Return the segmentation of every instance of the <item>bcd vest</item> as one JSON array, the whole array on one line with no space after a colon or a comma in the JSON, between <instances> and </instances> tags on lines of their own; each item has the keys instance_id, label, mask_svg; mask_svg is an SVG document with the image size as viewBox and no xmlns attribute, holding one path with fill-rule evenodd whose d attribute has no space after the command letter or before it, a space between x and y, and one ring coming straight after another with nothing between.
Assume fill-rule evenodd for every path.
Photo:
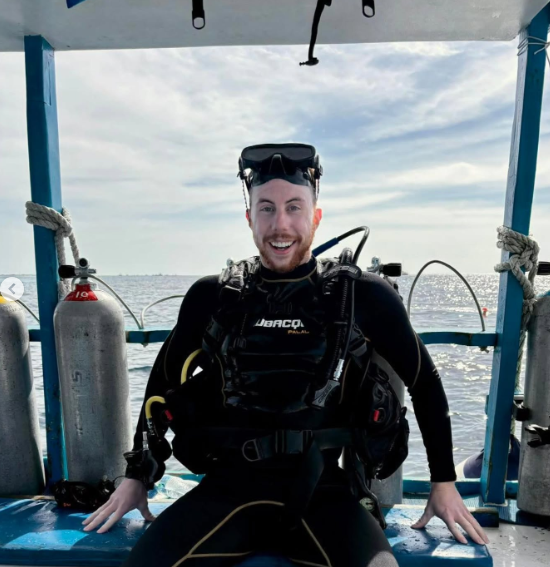
<instances>
[{"instance_id":1,"label":"bcd vest","mask_svg":"<svg viewBox=\"0 0 550 567\"><path fill-rule=\"evenodd\" d=\"M322 285L322 275L335 263L327 260L318 261L313 273L299 279L264 280L258 276L259 260L254 258L229 267L220 277L222 307L213 318L204 336L203 347L213 360L218 359L223 369L223 405L248 412L276 414L278 419L289 423L300 421L300 417L288 415L306 412L316 406L316 394L327 384L333 325L336 318L333 285ZM367 345L361 332L354 327L349 351L355 362L354 369L366 370L369 356Z\"/></svg>"},{"instance_id":2,"label":"bcd vest","mask_svg":"<svg viewBox=\"0 0 550 567\"><path fill-rule=\"evenodd\" d=\"M229 266L220 276L220 308L211 320L203 339L204 358L199 364L204 370L167 394L166 401L174 417L171 427L177 433L173 442L174 454L192 472L203 473L226 455L237 452L246 462L267 461L276 457L308 454L311 465L309 484L312 491L323 469L321 452L333 450L335 461L344 447L348 463L355 467L360 485L368 478L386 478L398 468L407 454L408 427L405 413L383 372L370 362L370 347L360 330L354 325L341 379L328 397L320 396L331 379L330 368L337 325L345 323L337 320L338 287L330 275L338 265L335 260L318 260L314 272L298 280L264 281L259 274L259 258L251 258ZM311 456L313 446L317 454L317 461Z\"/></svg>"}]
</instances>

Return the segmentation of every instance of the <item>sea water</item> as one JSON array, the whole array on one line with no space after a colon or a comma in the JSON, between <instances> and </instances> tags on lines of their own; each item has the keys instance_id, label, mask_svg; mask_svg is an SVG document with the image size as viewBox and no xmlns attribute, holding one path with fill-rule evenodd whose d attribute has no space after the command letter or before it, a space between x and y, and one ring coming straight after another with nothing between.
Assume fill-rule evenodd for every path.
<instances>
[{"instance_id":1,"label":"sea water","mask_svg":"<svg viewBox=\"0 0 550 567\"><path fill-rule=\"evenodd\" d=\"M453 432L454 458L456 464L483 447L486 421L485 406L491 378L492 348L483 353L480 348L454 345L429 345L428 349L440 373L449 403ZM456 329L481 330L480 319L473 300L464 284L455 275L442 275L426 274L421 277L414 291L411 309L411 321L417 333L429 329ZM105 281L118 292L137 316L146 305L165 296L185 293L198 276L155 275L151 276L120 276L104 276ZM137 422L147 382L161 343L155 343L144 347L139 344L128 344L128 366L131 389L131 404L133 425ZM409 457L404 466L404 475L408 478L428 478L429 474L425 452L410 400L406 394L406 402L411 430ZM481 305L489 310L485 322L488 330L494 330L495 325L499 277L495 274L466 276ZM173 299L155 306L146 313L146 326L171 329L176 322L182 299ZM44 404L40 344L32 342L31 351L40 421L42 451L46 449ZM25 293L22 299L37 313L36 281L34 276L19 276L25 286ZM414 276L403 276L397 280L406 303ZM168 463L168 470L183 471L182 465L172 457ZM127 328L137 328L132 318L126 314ZM28 325L36 327L36 321L29 316ZM540 282L543 286L547 281L541 278Z\"/></svg>"}]
</instances>

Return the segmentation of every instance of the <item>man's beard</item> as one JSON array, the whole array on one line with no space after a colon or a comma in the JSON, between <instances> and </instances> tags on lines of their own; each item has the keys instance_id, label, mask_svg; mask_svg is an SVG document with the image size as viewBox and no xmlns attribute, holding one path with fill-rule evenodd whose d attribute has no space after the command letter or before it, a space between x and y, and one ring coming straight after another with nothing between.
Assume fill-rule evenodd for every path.
<instances>
[{"instance_id":1,"label":"man's beard","mask_svg":"<svg viewBox=\"0 0 550 567\"><path fill-rule=\"evenodd\" d=\"M263 264L272 271L279 273L284 273L291 272L300 265L308 254L312 245L314 239L316 227L313 223L309 237L302 241L296 240L294 244L295 248L289 256L285 258L286 262L284 266L278 265L272 262L268 252L272 250L269 241L286 241L295 239L284 235L271 237L265 240L263 244L259 247L259 253Z\"/></svg>"}]
</instances>

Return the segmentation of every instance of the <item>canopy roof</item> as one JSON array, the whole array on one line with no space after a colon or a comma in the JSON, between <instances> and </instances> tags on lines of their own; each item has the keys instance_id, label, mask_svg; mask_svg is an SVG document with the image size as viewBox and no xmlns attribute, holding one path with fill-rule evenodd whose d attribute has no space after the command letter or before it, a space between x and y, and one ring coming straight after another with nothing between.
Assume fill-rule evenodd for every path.
<instances>
[{"instance_id":1,"label":"canopy roof","mask_svg":"<svg viewBox=\"0 0 550 567\"><path fill-rule=\"evenodd\" d=\"M204 0L206 27L199 31L192 27L191 0L87 0L68 10L66 0L0 0L0 51L22 51L24 35L42 35L57 50L156 48L206 46L308 44L317 0ZM550 0L376 0L376 17L369 19L362 16L361 0L333 0L333 6L325 8L320 25L318 43L333 44L405 41L512 40Z\"/></svg>"}]
</instances>

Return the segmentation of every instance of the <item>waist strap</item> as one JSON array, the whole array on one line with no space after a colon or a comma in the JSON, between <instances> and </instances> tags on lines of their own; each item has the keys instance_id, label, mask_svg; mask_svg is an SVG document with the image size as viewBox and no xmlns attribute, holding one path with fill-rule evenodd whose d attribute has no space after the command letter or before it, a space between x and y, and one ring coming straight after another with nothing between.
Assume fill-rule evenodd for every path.
<instances>
[{"instance_id":1,"label":"waist strap","mask_svg":"<svg viewBox=\"0 0 550 567\"><path fill-rule=\"evenodd\" d=\"M303 455L294 483L290 488L281 519L287 527L296 528L299 524L322 474L324 466L323 450L342 448L354 444L355 430L350 428L333 428L314 430L295 430L283 429L277 430L234 428L202 428L196 431L201 436L201 440L211 449L235 449L240 450L244 459L250 462L256 462L284 455Z\"/></svg>"},{"instance_id":2,"label":"waist strap","mask_svg":"<svg viewBox=\"0 0 550 567\"><path fill-rule=\"evenodd\" d=\"M282 455L297 455L307 453L314 441L319 450L334 449L352 445L354 440L353 430L349 428L333 428L314 430L294 430L286 429L274 430L239 428L201 428L198 433L211 448L232 449L240 450L245 460L252 462L270 459Z\"/></svg>"}]
</instances>

